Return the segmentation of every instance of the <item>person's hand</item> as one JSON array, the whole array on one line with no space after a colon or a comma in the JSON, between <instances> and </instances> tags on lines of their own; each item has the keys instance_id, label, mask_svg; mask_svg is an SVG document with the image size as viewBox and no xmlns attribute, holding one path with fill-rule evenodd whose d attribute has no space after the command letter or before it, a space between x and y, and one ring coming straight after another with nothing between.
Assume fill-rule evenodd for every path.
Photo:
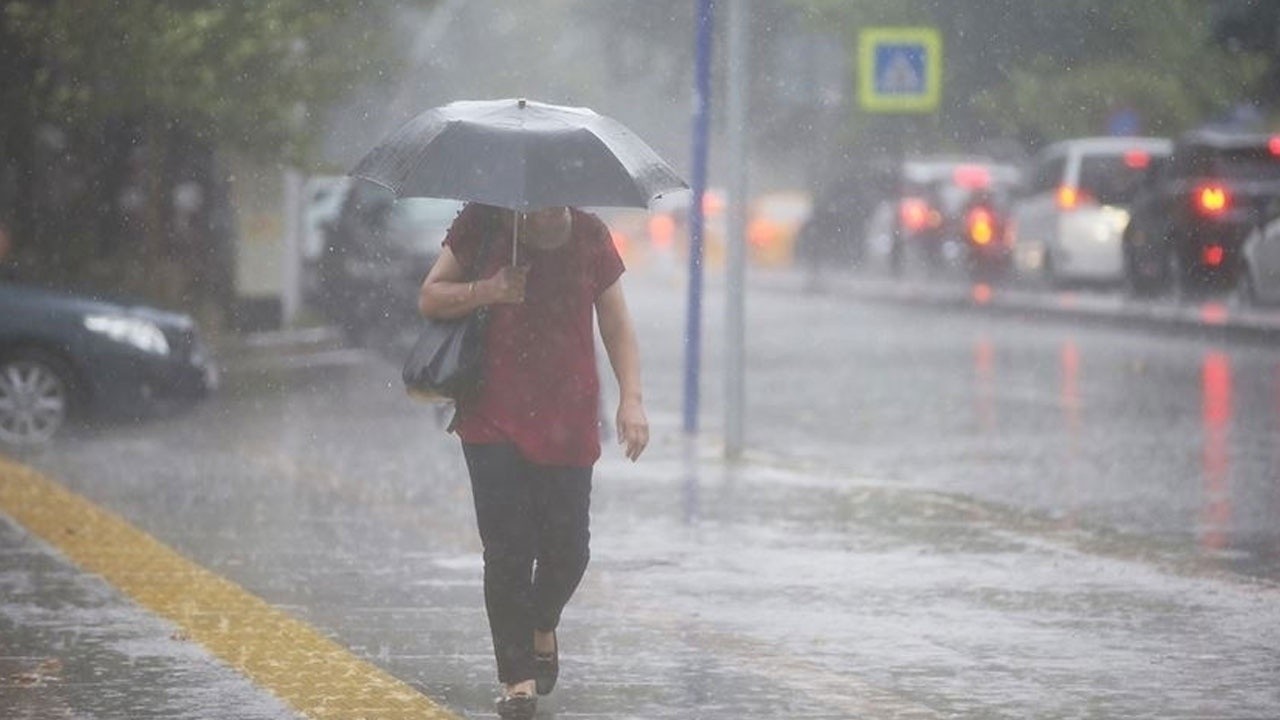
<instances>
[{"instance_id":1,"label":"person's hand","mask_svg":"<svg viewBox=\"0 0 1280 720\"><path fill-rule=\"evenodd\" d=\"M625 399L620 402L617 414L616 425L619 444L624 445L626 457L632 461L636 461L647 445L649 440L649 427L642 403L638 400L629 400Z\"/></svg>"},{"instance_id":2,"label":"person's hand","mask_svg":"<svg viewBox=\"0 0 1280 720\"><path fill-rule=\"evenodd\" d=\"M528 267L504 266L492 276L484 281L487 285L486 299L492 304L518 304L524 301L525 295Z\"/></svg>"}]
</instances>

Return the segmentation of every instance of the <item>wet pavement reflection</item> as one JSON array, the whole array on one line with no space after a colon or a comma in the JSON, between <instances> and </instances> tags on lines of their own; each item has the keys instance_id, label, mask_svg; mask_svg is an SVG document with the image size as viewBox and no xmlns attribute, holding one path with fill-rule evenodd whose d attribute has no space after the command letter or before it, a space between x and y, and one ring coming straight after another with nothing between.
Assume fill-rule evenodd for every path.
<instances>
[{"instance_id":1,"label":"wet pavement reflection","mask_svg":"<svg viewBox=\"0 0 1280 720\"><path fill-rule=\"evenodd\" d=\"M1230 479L1230 452L1229 438L1232 415L1232 381L1230 360L1224 353L1212 352L1205 355L1203 367L1203 503L1201 516L1200 539L1206 550L1222 551L1230 546L1232 510Z\"/></svg>"},{"instance_id":2,"label":"wet pavement reflection","mask_svg":"<svg viewBox=\"0 0 1280 720\"><path fill-rule=\"evenodd\" d=\"M753 305L751 352L758 358L748 385L766 390L751 394L748 427L752 444L786 457L817 459L856 475L887 478L915 487L964 494L1042 512L1060 520L1158 538L1233 571L1280 580L1280 475L1278 471L1280 368L1273 345L1255 339L1226 343L1216 334L1201 340L1192 333L1064 321L1042 316L875 303L863 305L841 293L788 299L780 292ZM789 329L799 315L814 341L803 342ZM1208 510L1206 495L1221 498L1233 511ZM781 386L790 388L784 397L766 391ZM1216 546L1203 541L1211 524ZM712 346L708 366L720 362ZM718 409L705 415L714 428Z\"/></svg>"},{"instance_id":3,"label":"wet pavement reflection","mask_svg":"<svg viewBox=\"0 0 1280 720\"><path fill-rule=\"evenodd\" d=\"M1218 347L1194 341L855 305L820 296L762 294L752 305L747 459L734 465L720 461L718 384L708 382L702 438L692 443L680 432L678 296L664 280L640 276L629 289L645 346L646 396L654 440L641 463L628 463L608 441L593 492L593 563L564 619L562 686L541 705L541 717L616 718L1080 717L1262 717L1277 714L1274 647L1280 646L1280 591L1275 578L1280 371L1270 347ZM190 557L307 623L465 717L489 717L495 685L480 583L481 557L461 455L439 412L403 397L395 364L371 353L345 364L307 367L304 360L228 371L226 391L195 412L161 423L79 436L31 462ZM64 683L56 696L70 708L94 708L93 686ZM0 638L28 621L9 603L0 615ZM40 574L8 566L0 580L39 586ZM33 552L13 533L0 535L3 553ZM65 667L80 668L73 642L58 649ZM718 344L712 341L707 365L717 367Z\"/></svg>"}]
</instances>

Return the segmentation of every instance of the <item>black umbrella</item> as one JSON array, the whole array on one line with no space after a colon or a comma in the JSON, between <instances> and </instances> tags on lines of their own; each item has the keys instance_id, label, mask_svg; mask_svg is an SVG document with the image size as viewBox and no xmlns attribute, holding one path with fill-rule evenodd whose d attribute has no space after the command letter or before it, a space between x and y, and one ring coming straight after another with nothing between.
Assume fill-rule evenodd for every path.
<instances>
[{"instance_id":1,"label":"black umbrella","mask_svg":"<svg viewBox=\"0 0 1280 720\"><path fill-rule=\"evenodd\" d=\"M385 186L398 197L439 197L478 202L519 211L558 206L647 206L655 197L687 186L646 143L617 122L587 109L510 99L506 100L457 102L428 110L406 123L370 152L350 171L352 176ZM484 317L473 315L461 322L427 326L411 353L404 370L408 386L451 396L454 370L474 366L474 353L466 363L461 356L467 326L474 337ZM512 224L512 265L517 263L519 213Z\"/></svg>"},{"instance_id":2,"label":"black umbrella","mask_svg":"<svg viewBox=\"0 0 1280 720\"><path fill-rule=\"evenodd\" d=\"M619 206L646 207L659 195L688 187L644 141L618 122L586 108L560 106L515 99L485 101L462 101L430 109L409 121L372 150L351 170L351 175L387 187L399 197L441 197L478 202L523 211L552 206Z\"/></svg>"}]
</instances>

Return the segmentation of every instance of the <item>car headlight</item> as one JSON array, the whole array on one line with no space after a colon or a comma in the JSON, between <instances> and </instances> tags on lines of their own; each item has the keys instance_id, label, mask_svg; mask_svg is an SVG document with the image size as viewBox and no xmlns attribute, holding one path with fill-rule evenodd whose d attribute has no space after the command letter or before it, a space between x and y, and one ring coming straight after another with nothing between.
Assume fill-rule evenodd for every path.
<instances>
[{"instance_id":1,"label":"car headlight","mask_svg":"<svg viewBox=\"0 0 1280 720\"><path fill-rule=\"evenodd\" d=\"M91 315L84 318L84 325L88 330L105 336L114 341L126 344L145 352L160 355L167 355L170 351L169 344L162 330L155 324L147 320L125 316Z\"/></svg>"}]
</instances>

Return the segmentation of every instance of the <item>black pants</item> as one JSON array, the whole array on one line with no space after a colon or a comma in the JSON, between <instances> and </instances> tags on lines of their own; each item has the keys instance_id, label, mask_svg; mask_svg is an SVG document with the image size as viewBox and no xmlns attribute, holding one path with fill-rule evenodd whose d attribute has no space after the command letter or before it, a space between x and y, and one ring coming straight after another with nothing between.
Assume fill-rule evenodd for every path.
<instances>
[{"instance_id":1,"label":"black pants","mask_svg":"<svg viewBox=\"0 0 1280 720\"><path fill-rule=\"evenodd\" d=\"M589 560L589 509L592 468L540 466L525 460L513 444L463 444L463 449L471 479L478 525L484 551L484 591L500 682L510 684L533 678L533 630L550 631L558 626L562 610L578 586Z\"/></svg>"}]
</instances>

